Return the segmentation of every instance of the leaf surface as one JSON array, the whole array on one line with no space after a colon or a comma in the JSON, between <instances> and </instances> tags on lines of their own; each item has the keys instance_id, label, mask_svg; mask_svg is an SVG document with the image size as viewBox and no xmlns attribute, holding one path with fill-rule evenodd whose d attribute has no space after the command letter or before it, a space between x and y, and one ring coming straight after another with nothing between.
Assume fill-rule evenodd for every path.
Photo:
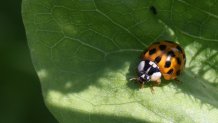
<instances>
[{"instance_id":1,"label":"leaf surface","mask_svg":"<svg viewBox=\"0 0 218 123\"><path fill-rule=\"evenodd\" d=\"M59 122L66 123L76 122L80 123L89 122L93 123L112 122L175 122L218 122L218 66L218 54L217 50L218 40L218 34L217 30L218 26L218 10L216 6L216 1L174 0L153 1L149 0L71 0L23 0L23 9L22 13L33 63L41 82L42 90L46 104L49 109ZM140 54L153 42L164 39L175 41L179 43L185 50L187 59L186 68L179 78L182 82L177 85L175 81L168 82L162 79L162 83L159 87L155 87L155 94L152 94L148 85L143 89L139 89L139 85L129 81L129 78L136 76L136 70Z\"/></svg>"}]
</instances>

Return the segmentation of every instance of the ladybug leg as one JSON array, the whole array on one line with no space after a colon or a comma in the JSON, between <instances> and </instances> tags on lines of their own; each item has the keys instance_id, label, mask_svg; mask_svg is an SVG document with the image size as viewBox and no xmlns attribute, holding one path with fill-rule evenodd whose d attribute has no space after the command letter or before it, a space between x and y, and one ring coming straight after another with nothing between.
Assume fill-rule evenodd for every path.
<instances>
[{"instance_id":1,"label":"ladybug leg","mask_svg":"<svg viewBox=\"0 0 218 123\"><path fill-rule=\"evenodd\" d=\"M150 86L151 92L153 95L155 93L154 86L156 86L160 85L161 81L161 79L159 79L153 82L155 83Z\"/></svg>"},{"instance_id":2,"label":"ladybug leg","mask_svg":"<svg viewBox=\"0 0 218 123\"><path fill-rule=\"evenodd\" d=\"M160 85L161 81L161 79L158 79L156 82L157 86Z\"/></svg>"},{"instance_id":3,"label":"ladybug leg","mask_svg":"<svg viewBox=\"0 0 218 123\"><path fill-rule=\"evenodd\" d=\"M161 79L157 79L159 80L154 81L154 85L156 86L160 85L161 81Z\"/></svg>"},{"instance_id":4,"label":"ladybug leg","mask_svg":"<svg viewBox=\"0 0 218 123\"><path fill-rule=\"evenodd\" d=\"M140 83L141 84L139 81L139 78L131 78L128 80L133 81L136 83Z\"/></svg>"},{"instance_id":5,"label":"ladybug leg","mask_svg":"<svg viewBox=\"0 0 218 123\"><path fill-rule=\"evenodd\" d=\"M140 78L132 78L128 80L133 81L135 81L135 83L139 83L140 85L140 89L144 88L144 83L146 82L142 82L138 79Z\"/></svg>"},{"instance_id":6,"label":"ladybug leg","mask_svg":"<svg viewBox=\"0 0 218 123\"><path fill-rule=\"evenodd\" d=\"M155 91L153 86L154 85L150 86L151 93L154 94L155 94Z\"/></svg>"},{"instance_id":7,"label":"ladybug leg","mask_svg":"<svg viewBox=\"0 0 218 123\"><path fill-rule=\"evenodd\" d=\"M143 83L139 83L141 84L140 89L143 89L144 87L144 82L141 82Z\"/></svg>"},{"instance_id":8,"label":"ladybug leg","mask_svg":"<svg viewBox=\"0 0 218 123\"><path fill-rule=\"evenodd\" d=\"M138 78L130 78L129 80L131 81L136 80L138 81Z\"/></svg>"}]
</instances>

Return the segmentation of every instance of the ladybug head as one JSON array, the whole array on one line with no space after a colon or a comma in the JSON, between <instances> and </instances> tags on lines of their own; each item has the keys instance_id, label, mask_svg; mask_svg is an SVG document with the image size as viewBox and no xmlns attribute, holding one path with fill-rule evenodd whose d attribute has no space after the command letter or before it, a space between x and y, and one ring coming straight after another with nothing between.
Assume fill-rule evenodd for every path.
<instances>
[{"instance_id":1,"label":"ladybug head","mask_svg":"<svg viewBox=\"0 0 218 123\"><path fill-rule=\"evenodd\" d=\"M138 66L138 81L142 83L144 82L155 81L159 80L161 77L161 73L158 66L157 65L157 64L149 60L144 60L140 62Z\"/></svg>"},{"instance_id":2,"label":"ladybug head","mask_svg":"<svg viewBox=\"0 0 218 123\"><path fill-rule=\"evenodd\" d=\"M148 82L152 79L151 78L148 74L144 73L139 73L139 77L138 78L139 82Z\"/></svg>"}]
</instances>

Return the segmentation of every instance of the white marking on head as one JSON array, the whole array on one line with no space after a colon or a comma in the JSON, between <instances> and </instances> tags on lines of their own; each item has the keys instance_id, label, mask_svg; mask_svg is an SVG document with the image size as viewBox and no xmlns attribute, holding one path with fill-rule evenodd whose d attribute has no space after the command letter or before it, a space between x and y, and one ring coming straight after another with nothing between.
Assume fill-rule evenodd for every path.
<instances>
[{"instance_id":1,"label":"white marking on head","mask_svg":"<svg viewBox=\"0 0 218 123\"><path fill-rule=\"evenodd\" d=\"M161 73L160 72L156 72L152 74L151 77L151 81L156 81L161 78Z\"/></svg>"},{"instance_id":2,"label":"white marking on head","mask_svg":"<svg viewBox=\"0 0 218 123\"><path fill-rule=\"evenodd\" d=\"M156 63L155 63L151 61L149 63L152 67L156 68L157 67Z\"/></svg>"},{"instance_id":3,"label":"white marking on head","mask_svg":"<svg viewBox=\"0 0 218 123\"><path fill-rule=\"evenodd\" d=\"M145 65L145 61L141 61L138 66L138 71L143 71Z\"/></svg>"},{"instance_id":4,"label":"white marking on head","mask_svg":"<svg viewBox=\"0 0 218 123\"><path fill-rule=\"evenodd\" d=\"M145 76L145 74L142 74L141 77L144 78Z\"/></svg>"},{"instance_id":5,"label":"white marking on head","mask_svg":"<svg viewBox=\"0 0 218 123\"><path fill-rule=\"evenodd\" d=\"M150 71L151 67L149 67L146 71L147 75L149 71Z\"/></svg>"},{"instance_id":6,"label":"white marking on head","mask_svg":"<svg viewBox=\"0 0 218 123\"><path fill-rule=\"evenodd\" d=\"M154 63L152 66L155 68L158 66Z\"/></svg>"}]
</instances>

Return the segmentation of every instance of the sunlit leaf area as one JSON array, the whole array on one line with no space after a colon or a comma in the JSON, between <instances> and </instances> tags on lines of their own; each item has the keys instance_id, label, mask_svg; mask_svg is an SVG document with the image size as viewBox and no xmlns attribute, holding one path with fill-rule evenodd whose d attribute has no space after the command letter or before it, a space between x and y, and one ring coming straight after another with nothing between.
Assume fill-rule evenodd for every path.
<instances>
[{"instance_id":1,"label":"sunlit leaf area","mask_svg":"<svg viewBox=\"0 0 218 123\"><path fill-rule=\"evenodd\" d=\"M29 51L34 68L38 78L41 89L38 93L39 96L42 93L45 104L48 109L58 122L65 123L124 123L165 122L206 123L204 122L214 123L218 121L218 50L218 34L217 30L218 26L218 4L216 0L197 1L195 0L22 0L22 16L26 34ZM141 90L139 85L129 80L130 78L138 76L136 69L139 62L141 53L153 43L162 40L169 40L178 43L184 49L187 61L184 70L178 78L180 82L163 80L159 86L155 86L155 94L151 93L150 85L146 85Z\"/></svg>"}]
</instances>

